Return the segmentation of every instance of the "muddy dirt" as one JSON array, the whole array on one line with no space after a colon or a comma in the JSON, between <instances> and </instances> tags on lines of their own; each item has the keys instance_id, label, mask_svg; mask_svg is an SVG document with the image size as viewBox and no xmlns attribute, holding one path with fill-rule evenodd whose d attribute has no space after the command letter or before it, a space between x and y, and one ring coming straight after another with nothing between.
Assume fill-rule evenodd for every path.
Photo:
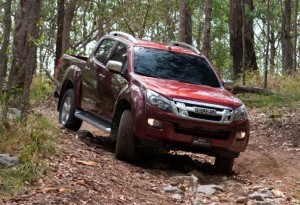
<instances>
[{"instance_id":1,"label":"muddy dirt","mask_svg":"<svg viewBox=\"0 0 300 205\"><path fill-rule=\"evenodd\" d=\"M27 186L23 193L11 199L0 200L1 204L147 204L253 204L300 204L300 108L283 108L265 111L253 108L249 111L251 118L251 138L248 148L235 162L233 175L220 175L214 172L213 166L214 158L203 155L184 152L167 152L159 150L154 151L145 149L142 153L143 159L134 164L130 164L114 159L114 144L100 131L90 126L85 124L77 134L61 129L61 137L58 143L60 150L59 154L48 159L50 170L47 176L34 184ZM37 113L42 113L57 121L57 113L55 109L55 102L48 106L33 111Z\"/></svg>"}]
</instances>

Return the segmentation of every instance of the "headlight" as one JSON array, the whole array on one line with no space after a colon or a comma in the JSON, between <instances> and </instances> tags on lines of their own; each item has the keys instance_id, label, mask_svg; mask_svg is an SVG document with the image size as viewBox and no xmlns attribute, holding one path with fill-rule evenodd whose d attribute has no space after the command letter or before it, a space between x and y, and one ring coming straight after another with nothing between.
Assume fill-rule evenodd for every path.
<instances>
[{"instance_id":1,"label":"headlight","mask_svg":"<svg viewBox=\"0 0 300 205\"><path fill-rule=\"evenodd\" d=\"M235 109L234 114L234 120L232 121L240 121L248 119L248 116L247 111L245 105L240 106L239 108Z\"/></svg>"},{"instance_id":2,"label":"headlight","mask_svg":"<svg viewBox=\"0 0 300 205\"><path fill-rule=\"evenodd\" d=\"M146 93L147 102L152 105L158 108L168 112L172 112L171 101L163 96L151 90L147 90Z\"/></svg>"}]
</instances>

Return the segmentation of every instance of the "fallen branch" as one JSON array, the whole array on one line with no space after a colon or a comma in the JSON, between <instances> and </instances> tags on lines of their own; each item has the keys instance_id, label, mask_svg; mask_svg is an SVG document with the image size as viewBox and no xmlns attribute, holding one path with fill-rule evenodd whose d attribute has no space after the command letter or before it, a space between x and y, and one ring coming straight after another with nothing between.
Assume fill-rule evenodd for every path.
<instances>
[{"instance_id":1,"label":"fallen branch","mask_svg":"<svg viewBox=\"0 0 300 205\"><path fill-rule=\"evenodd\" d=\"M278 93L275 92L267 89L255 87L236 86L235 86L229 89L233 94L244 93L252 93L262 95L274 95Z\"/></svg>"}]
</instances>

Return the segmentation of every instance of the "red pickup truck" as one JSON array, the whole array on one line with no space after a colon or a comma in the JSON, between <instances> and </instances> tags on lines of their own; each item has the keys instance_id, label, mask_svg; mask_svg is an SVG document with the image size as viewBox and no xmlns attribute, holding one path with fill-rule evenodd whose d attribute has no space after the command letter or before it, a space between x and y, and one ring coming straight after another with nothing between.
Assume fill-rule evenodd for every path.
<instances>
[{"instance_id":1,"label":"red pickup truck","mask_svg":"<svg viewBox=\"0 0 300 205\"><path fill-rule=\"evenodd\" d=\"M181 42L173 42L166 44L137 39L126 33L116 31L102 37L89 57L85 57L69 55L64 55L59 62L57 74L57 84L55 96L59 98L58 104L59 120L63 127L75 131L80 128L82 120L109 133L112 139L116 142L115 153L116 158L130 162L134 160L138 154L136 150L136 145L142 145L185 150L205 154L216 157L215 167L218 171L231 172L234 160L240 153L246 149L249 139L249 123L245 105L237 98L224 88L224 83L219 77L206 58L196 48Z\"/></svg>"}]
</instances>

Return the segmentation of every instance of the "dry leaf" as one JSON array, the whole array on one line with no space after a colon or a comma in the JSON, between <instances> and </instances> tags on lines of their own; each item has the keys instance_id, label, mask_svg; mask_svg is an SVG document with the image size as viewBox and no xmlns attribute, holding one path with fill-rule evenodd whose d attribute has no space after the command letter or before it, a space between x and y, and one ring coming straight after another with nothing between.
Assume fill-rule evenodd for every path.
<instances>
[{"instance_id":1,"label":"dry leaf","mask_svg":"<svg viewBox=\"0 0 300 205\"><path fill-rule=\"evenodd\" d=\"M76 183L81 185L85 185L85 183L86 185L85 180L77 180Z\"/></svg>"},{"instance_id":2,"label":"dry leaf","mask_svg":"<svg viewBox=\"0 0 300 205\"><path fill-rule=\"evenodd\" d=\"M64 192L68 191L68 189L62 188L45 188L41 191L43 191L43 193L54 192Z\"/></svg>"},{"instance_id":3,"label":"dry leaf","mask_svg":"<svg viewBox=\"0 0 300 205\"><path fill-rule=\"evenodd\" d=\"M98 166L98 163L93 161L83 161L77 160L77 164L78 163L89 166Z\"/></svg>"},{"instance_id":4,"label":"dry leaf","mask_svg":"<svg viewBox=\"0 0 300 205\"><path fill-rule=\"evenodd\" d=\"M63 188L59 188L58 191L61 192L65 192L69 190L64 188Z\"/></svg>"},{"instance_id":5,"label":"dry leaf","mask_svg":"<svg viewBox=\"0 0 300 205\"><path fill-rule=\"evenodd\" d=\"M41 191L43 191L43 193L53 192L58 190L58 188L45 188Z\"/></svg>"}]
</instances>

